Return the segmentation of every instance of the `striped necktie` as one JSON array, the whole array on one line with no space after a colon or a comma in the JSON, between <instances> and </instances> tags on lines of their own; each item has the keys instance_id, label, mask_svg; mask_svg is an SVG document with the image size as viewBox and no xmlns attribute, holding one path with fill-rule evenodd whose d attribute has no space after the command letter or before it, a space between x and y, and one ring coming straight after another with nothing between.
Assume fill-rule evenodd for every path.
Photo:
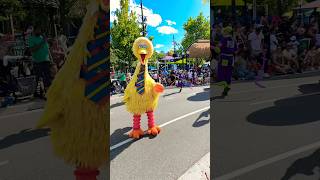
<instances>
[{"instance_id":1,"label":"striped necktie","mask_svg":"<svg viewBox=\"0 0 320 180\"><path fill-rule=\"evenodd\" d=\"M146 66L142 65L141 64L140 71L137 77L138 77L136 84L135 84L137 92L141 95L144 93L145 79L144 75L145 73L145 67Z\"/></svg>"},{"instance_id":2,"label":"striped necktie","mask_svg":"<svg viewBox=\"0 0 320 180\"><path fill-rule=\"evenodd\" d=\"M110 33L108 21L110 14L108 11L104 11L100 8L94 30L93 38L88 41L87 45L85 50L87 55L85 59L84 63L81 68L80 77L86 81L85 90L85 96L89 99L95 103L99 105L105 105L110 98L109 94L110 88L110 80L109 73L110 61L109 57L110 53L109 49L110 41Z\"/></svg>"}]
</instances>

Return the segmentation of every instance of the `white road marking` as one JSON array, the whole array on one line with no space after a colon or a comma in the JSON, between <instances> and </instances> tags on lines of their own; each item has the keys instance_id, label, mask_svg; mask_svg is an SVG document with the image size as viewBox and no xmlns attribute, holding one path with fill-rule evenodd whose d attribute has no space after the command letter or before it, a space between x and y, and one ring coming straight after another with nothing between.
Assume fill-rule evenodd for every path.
<instances>
[{"instance_id":1,"label":"white road marking","mask_svg":"<svg viewBox=\"0 0 320 180\"><path fill-rule=\"evenodd\" d=\"M24 115L33 114L33 113L42 112L45 110L43 109L39 109L35 110L29 111L24 112L11 114L2 116L0 116L0 120L3 119L9 118L16 117Z\"/></svg>"},{"instance_id":2,"label":"white road marking","mask_svg":"<svg viewBox=\"0 0 320 180\"><path fill-rule=\"evenodd\" d=\"M3 166L9 163L9 161L8 160L0 162L0 166Z\"/></svg>"},{"instance_id":3,"label":"white road marking","mask_svg":"<svg viewBox=\"0 0 320 180\"><path fill-rule=\"evenodd\" d=\"M292 98L303 97L313 95L319 95L320 93L318 92L314 93L306 94L299 94L295 96L292 96L288 97L284 96L279 98L275 98L262 101L256 102L249 105L258 105L267 103L272 102L286 98L290 98L288 99Z\"/></svg>"},{"instance_id":4,"label":"white road marking","mask_svg":"<svg viewBox=\"0 0 320 180\"><path fill-rule=\"evenodd\" d=\"M177 180L210 180L210 152L209 152L196 163L186 172Z\"/></svg>"},{"instance_id":5,"label":"white road marking","mask_svg":"<svg viewBox=\"0 0 320 180\"><path fill-rule=\"evenodd\" d=\"M210 109L210 105L209 107L206 107L192 112L176 118L161 125L159 125L159 127L163 127L180 120L192 115L196 114L203 111ZM110 151L111 151L124 145L133 141L135 140L133 139L126 139L126 140L119 143L110 147Z\"/></svg>"},{"instance_id":6,"label":"white road marking","mask_svg":"<svg viewBox=\"0 0 320 180\"><path fill-rule=\"evenodd\" d=\"M315 149L320 147L320 141L301 147L278 155L262 161L260 161L256 163L245 167L234 171L216 178L213 179L218 180L230 180L234 178L238 177L242 175L255 170L256 169L269 165L278 161L283 160L295 155L311 150Z\"/></svg>"}]
</instances>

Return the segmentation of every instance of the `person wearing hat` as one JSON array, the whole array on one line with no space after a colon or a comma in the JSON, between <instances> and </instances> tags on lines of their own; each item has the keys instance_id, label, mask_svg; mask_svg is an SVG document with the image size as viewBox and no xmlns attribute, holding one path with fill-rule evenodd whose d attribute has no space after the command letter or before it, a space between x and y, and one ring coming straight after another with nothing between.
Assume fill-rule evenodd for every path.
<instances>
[{"instance_id":1,"label":"person wearing hat","mask_svg":"<svg viewBox=\"0 0 320 180\"><path fill-rule=\"evenodd\" d=\"M223 96L227 96L230 89L231 82L233 69L235 56L235 52L237 51L237 47L236 42L232 36L232 27L228 26L223 29L223 36L221 40L220 41L220 49L221 51L219 60L218 58L217 69L217 80L219 85L223 86L224 90L222 94Z\"/></svg>"}]
</instances>

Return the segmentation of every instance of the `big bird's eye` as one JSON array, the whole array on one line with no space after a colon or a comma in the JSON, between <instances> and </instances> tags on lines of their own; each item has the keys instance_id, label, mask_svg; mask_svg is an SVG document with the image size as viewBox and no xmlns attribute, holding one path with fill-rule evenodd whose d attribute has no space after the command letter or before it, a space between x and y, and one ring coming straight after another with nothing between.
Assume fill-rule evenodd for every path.
<instances>
[{"instance_id":1,"label":"big bird's eye","mask_svg":"<svg viewBox=\"0 0 320 180\"><path fill-rule=\"evenodd\" d=\"M139 48L141 48L146 49L147 47L147 45L143 44L139 44Z\"/></svg>"}]
</instances>

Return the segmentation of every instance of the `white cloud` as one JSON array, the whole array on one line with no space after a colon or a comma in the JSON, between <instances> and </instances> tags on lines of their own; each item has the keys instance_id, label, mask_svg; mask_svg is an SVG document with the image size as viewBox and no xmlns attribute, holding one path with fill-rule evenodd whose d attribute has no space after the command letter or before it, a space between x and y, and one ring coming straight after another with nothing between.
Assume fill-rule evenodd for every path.
<instances>
[{"instance_id":1,"label":"white cloud","mask_svg":"<svg viewBox=\"0 0 320 180\"><path fill-rule=\"evenodd\" d=\"M164 45L162 44L156 44L156 47L155 45L154 49L158 49L164 47Z\"/></svg>"},{"instance_id":2,"label":"white cloud","mask_svg":"<svg viewBox=\"0 0 320 180\"><path fill-rule=\"evenodd\" d=\"M174 25L176 25L176 22L170 20L166 20L166 22L167 22L169 26Z\"/></svg>"},{"instance_id":3,"label":"white cloud","mask_svg":"<svg viewBox=\"0 0 320 180\"><path fill-rule=\"evenodd\" d=\"M120 9L120 0L113 0L111 1L110 2L110 11L111 13L110 18L110 22L114 22L112 21L116 20L115 11L118 9Z\"/></svg>"},{"instance_id":4,"label":"white cloud","mask_svg":"<svg viewBox=\"0 0 320 180\"><path fill-rule=\"evenodd\" d=\"M161 26L157 28L157 31L162 34L169 34L167 35L172 34L177 34L178 32L178 30L170 26Z\"/></svg>"},{"instance_id":5,"label":"white cloud","mask_svg":"<svg viewBox=\"0 0 320 180\"><path fill-rule=\"evenodd\" d=\"M147 25L154 27L156 27L160 25L162 21L162 17L158 14L154 13L152 9L146 8L148 7L143 6L143 13L145 17L146 15L147 21ZM114 12L118 9L120 9L120 0L112 0L110 3L111 8L110 9L111 14L110 21L112 22L117 19L116 18ZM129 11L132 11L136 13L140 20L141 13L140 4L136 3L135 0L130 0L129 5Z\"/></svg>"}]
</instances>

